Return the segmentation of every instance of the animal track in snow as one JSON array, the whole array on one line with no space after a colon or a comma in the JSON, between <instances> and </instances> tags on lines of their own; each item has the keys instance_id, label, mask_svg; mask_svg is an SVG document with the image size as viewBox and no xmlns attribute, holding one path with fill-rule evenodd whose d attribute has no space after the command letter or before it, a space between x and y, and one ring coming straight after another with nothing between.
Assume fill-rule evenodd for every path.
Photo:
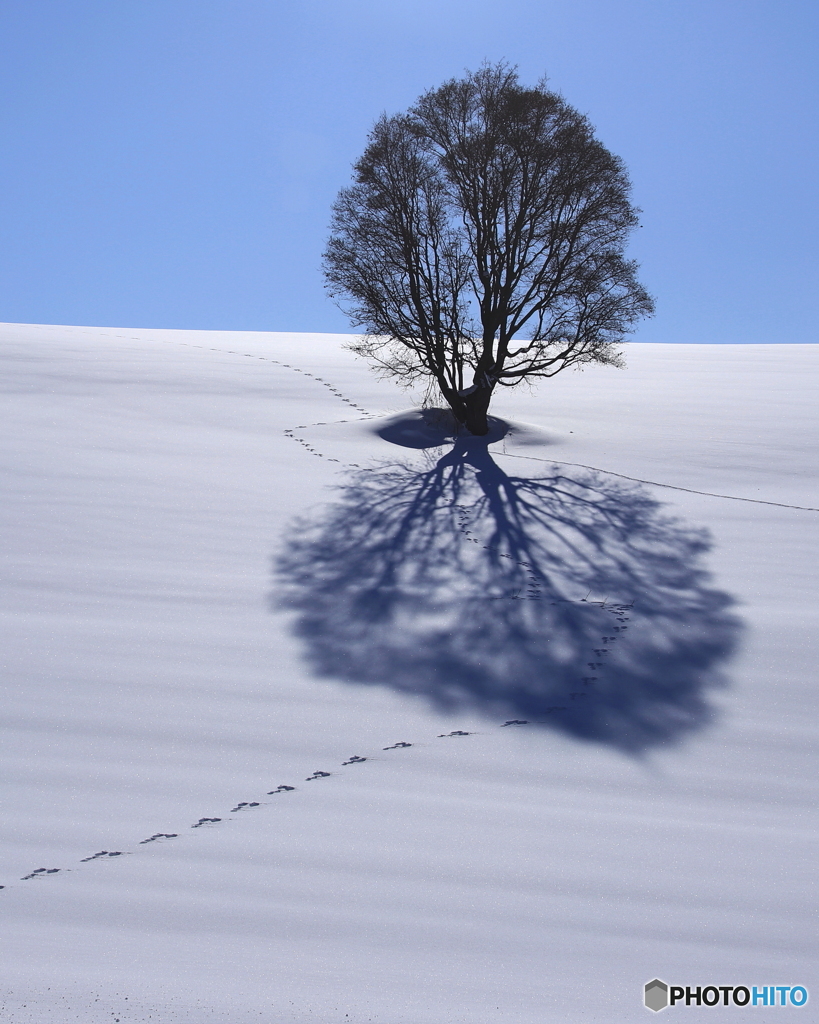
<instances>
[{"instance_id":1,"label":"animal track in snow","mask_svg":"<svg viewBox=\"0 0 819 1024\"><path fill-rule=\"evenodd\" d=\"M82 864L108 857L112 858L127 855L127 851L107 851L103 850L80 860ZM39 868L22 877L21 882L66 870L58 868ZM178 838L178 833L156 833L147 839L140 841L139 845L146 845L160 840ZM189 827L193 829L220 823L224 820L218 817L203 817ZM475 736L474 732L457 729L444 734L438 734L438 738L449 738ZM241 801L231 809L231 813L235 813L246 808L263 806L260 801ZM380 749L386 751L410 748L414 743L402 740ZM362 763L373 758L360 755L353 755L341 764L345 766ZM269 791L268 795L275 795L285 792L294 792L296 787L281 783L276 789ZM520 726L531 724L528 720L512 719L501 723L499 727ZM333 773L321 770L317 770L305 780L310 781L330 777ZM556 705L543 709L543 715L567 710L566 706ZM578 699L586 698L587 693L576 694ZM587 677L584 681L591 682L597 677ZM0 890L7 887L0 884Z\"/></svg>"},{"instance_id":2,"label":"animal track in snow","mask_svg":"<svg viewBox=\"0 0 819 1024\"><path fill-rule=\"evenodd\" d=\"M58 868L45 869L47 868L38 868L27 875L22 877L21 880L24 881L47 874L52 874L57 873L62 869Z\"/></svg>"}]
</instances>

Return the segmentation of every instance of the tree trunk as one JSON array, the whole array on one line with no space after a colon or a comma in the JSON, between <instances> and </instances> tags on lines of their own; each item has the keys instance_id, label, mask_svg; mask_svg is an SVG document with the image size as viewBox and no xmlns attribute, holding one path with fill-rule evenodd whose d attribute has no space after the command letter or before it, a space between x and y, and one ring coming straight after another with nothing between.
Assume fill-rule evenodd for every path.
<instances>
[{"instance_id":1,"label":"tree trunk","mask_svg":"<svg viewBox=\"0 0 819 1024\"><path fill-rule=\"evenodd\" d=\"M471 434L478 436L484 436L489 432L488 418L488 410L493 390L491 386L480 387L475 385L465 391L459 392L448 388L444 382L439 379L439 386L456 419L468 429Z\"/></svg>"},{"instance_id":2,"label":"tree trunk","mask_svg":"<svg viewBox=\"0 0 819 1024\"><path fill-rule=\"evenodd\" d=\"M457 404L450 402L456 417L474 436L485 436L489 432L488 417L488 410L492 392L492 388L478 387L466 393L457 394Z\"/></svg>"}]
</instances>

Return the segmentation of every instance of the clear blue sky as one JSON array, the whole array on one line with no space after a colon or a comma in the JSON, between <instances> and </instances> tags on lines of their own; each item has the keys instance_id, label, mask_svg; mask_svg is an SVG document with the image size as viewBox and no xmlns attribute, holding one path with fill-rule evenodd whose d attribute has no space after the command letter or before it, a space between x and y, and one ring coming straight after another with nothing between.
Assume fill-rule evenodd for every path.
<instances>
[{"instance_id":1,"label":"clear blue sky","mask_svg":"<svg viewBox=\"0 0 819 1024\"><path fill-rule=\"evenodd\" d=\"M679 342L818 342L817 244L819 5L815 0L306 0L2 0L0 15L0 321L155 327L347 332L347 321L325 296L319 267L332 199L348 177L377 115L405 109L421 92L488 59L516 63L525 82L548 75L550 86L590 117L602 141L627 162L644 222L631 248L658 303L658 315L639 329L636 340Z\"/></svg>"}]
</instances>

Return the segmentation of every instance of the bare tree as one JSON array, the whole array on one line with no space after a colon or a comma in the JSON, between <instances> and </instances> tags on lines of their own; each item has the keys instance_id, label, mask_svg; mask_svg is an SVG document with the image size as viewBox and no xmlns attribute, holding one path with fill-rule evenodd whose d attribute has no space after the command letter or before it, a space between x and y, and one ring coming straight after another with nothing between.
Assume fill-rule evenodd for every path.
<instances>
[{"instance_id":1,"label":"bare tree","mask_svg":"<svg viewBox=\"0 0 819 1024\"><path fill-rule=\"evenodd\" d=\"M355 167L354 183L341 191L333 208L332 234L323 260L328 290L344 304L352 323L365 333L352 349L371 358L380 369L409 385L425 379L435 385L461 423L478 436L488 432L487 413L494 388L551 376L568 367L591 363L623 365L615 346L639 319L654 312L652 299L636 279L637 264L623 256L629 233L638 223L624 164L598 141L588 120L542 83L532 89L521 86L515 68L492 64L426 93L404 114L381 117L371 132L367 148Z\"/></svg>"}]
</instances>

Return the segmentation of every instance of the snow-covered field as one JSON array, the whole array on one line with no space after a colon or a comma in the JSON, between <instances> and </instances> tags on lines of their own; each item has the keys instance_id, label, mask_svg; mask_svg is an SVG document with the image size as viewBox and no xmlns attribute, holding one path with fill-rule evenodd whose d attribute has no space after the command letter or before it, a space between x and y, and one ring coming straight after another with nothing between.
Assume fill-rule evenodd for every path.
<instances>
[{"instance_id":1,"label":"snow-covered field","mask_svg":"<svg viewBox=\"0 0 819 1024\"><path fill-rule=\"evenodd\" d=\"M121 1021L355 1024L531 1024L644 1020L642 985L655 976L677 985L805 985L819 1001L816 913L819 576L819 346L626 346L627 369L566 373L532 391L500 395L491 443L448 439L445 419L411 410L412 400L342 349L343 336L8 326L0 328L2 365L3 585L0 1019L11 1024ZM737 1008L673 1008L690 1022L739 1013ZM754 1020L781 1019L782 1009L755 1007ZM813 1002L791 1016L816 1020Z\"/></svg>"}]
</instances>

